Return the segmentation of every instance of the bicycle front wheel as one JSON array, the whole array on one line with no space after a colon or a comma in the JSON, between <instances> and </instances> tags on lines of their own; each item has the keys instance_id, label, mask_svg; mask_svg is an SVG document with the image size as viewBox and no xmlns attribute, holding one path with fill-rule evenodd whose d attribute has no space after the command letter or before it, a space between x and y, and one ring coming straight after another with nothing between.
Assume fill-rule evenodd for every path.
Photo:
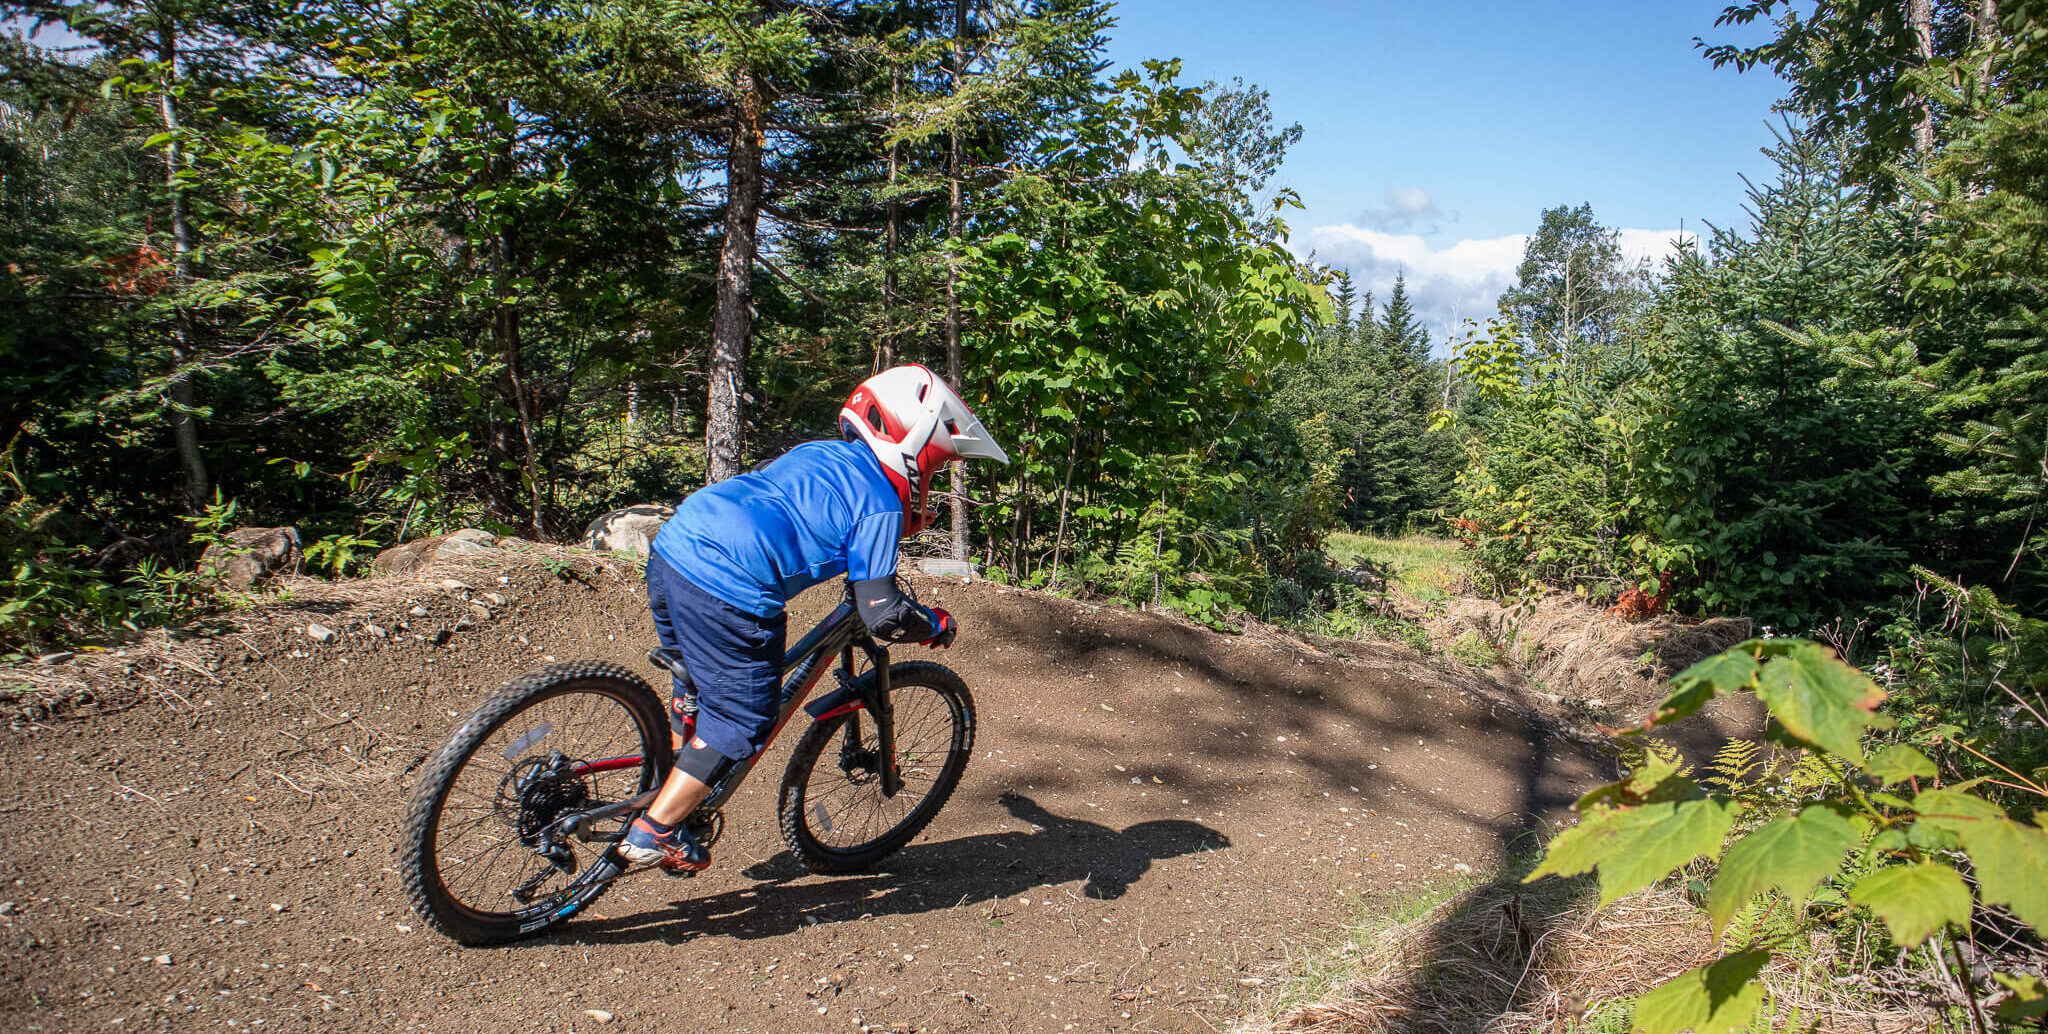
<instances>
[{"instance_id":1,"label":"bicycle front wheel","mask_svg":"<svg viewBox=\"0 0 2048 1034\"><path fill-rule=\"evenodd\" d=\"M670 731L658 696L637 676L615 663L585 661L552 666L506 684L476 708L425 766L409 810L400 845L400 875L417 912L433 929L468 945L497 943L536 933L576 914L602 894L619 868L605 853L636 813L627 811L581 837L558 838L552 859L546 852L549 828L559 817L627 800L660 784L672 761Z\"/></svg>"},{"instance_id":2,"label":"bicycle front wheel","mask_svg":"<svg viewBox=\"0 0 2048 1034\"><path fill-rule=\"evenodd\" d=\"M974 705L964 682L951 670L931 662L903 662L889 666L895 733L895 762L902 774L902 788L894 796L884 796L874 717L860 710L813 724L794 750L782 781L778 810L781 828L789 847L813 873L845 873L866 870L909 843L932 820L953 792L971 755L975 729Z\"/></svg>"}]
</instances>

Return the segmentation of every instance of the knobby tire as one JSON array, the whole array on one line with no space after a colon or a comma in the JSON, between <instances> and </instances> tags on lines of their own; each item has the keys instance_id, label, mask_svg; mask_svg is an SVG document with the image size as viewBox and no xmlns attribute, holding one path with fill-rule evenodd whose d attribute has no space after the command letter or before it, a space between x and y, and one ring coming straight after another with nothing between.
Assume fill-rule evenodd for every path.
<instances>
[{"instance_id":1,"label":"knobby tire","mask_svg":"<svg viewBox=\"0 0 2048 1034\"><path fill-rule=\"evenodd\" d=\"M813 769L824 763L828 783L839 764L848 722L856 722L864 743L872 735L873 721L862 710L812 724L793 752L784 775L778 801L778 817L785 842L811 872L833 874L865 871L908 844L935 817L954 791L972 753L975 730L974 704L965 683L951 670L935 663L917 661L893 663L889 669L893 698L898 698L897 714L903 714L902 701L916 699L911 691L935 693L950 714L950 739L936 776L921 789L922 797L909 812L873 839L846 845L828 845L813 821L821 821L807 805ZM899 753L904 752L903 730L899 721ZM861 678L871 682L875 673L870 672ZM851 782L851 772L840 775Z\"/></svg>"},{"instance_id":2,"label":"knobby tire","mask_svg":"<svg viewBox=\"0 0 2048 1034\"><path fill-rule=\"evenodd\" d=\"M440 818L460 774L481 746L518 714L551 699L578 693L594 693L622 704L637 730L643 759L639 781L641 791L658 786L673 762L670 729L659 697L641 678L620 665L595 660L552 665L502 686L474 710L423 767L401 834L399 864L402 881L416 913L433 929L465 945L489 945L531 936L581 913L609 887L605 856L589 860L569 882L545 901L508 912L489 912L460 901L444 880L437 842Z\"/></svg>"}]
</instances>

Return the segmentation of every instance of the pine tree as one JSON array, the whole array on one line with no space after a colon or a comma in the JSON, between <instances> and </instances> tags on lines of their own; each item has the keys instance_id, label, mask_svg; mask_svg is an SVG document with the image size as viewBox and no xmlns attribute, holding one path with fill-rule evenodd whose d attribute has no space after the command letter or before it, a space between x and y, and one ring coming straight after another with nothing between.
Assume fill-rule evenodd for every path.
<instances>
[{"instance_id":1,"label":"pine tree","mask_svg":"<svg viewBox=\"0 0 2048 1034\"><path fill-rule=\"evenodd\" d=\"M1393 290L1380 315L1378 334L1381 347L1402 357L1400 361L1409 365L1427 360L1430 344L1428 332L1419 322L1405 288L1405 272L1398 273Z\"/></svg>"},{"instance_id":2,"label":"pine tree","mask_svg":"<svg viewBox=\"0 0 2048 1034\"><path fill-rule=\"evenodd\" d=\"M1357 292L1349 271L1340 269L1334 272L1333 277L1336 287L1334 298L1337 320L1336 331L1347 338L1352 334L1355 323Z\"/></svg>"}]
</instances>

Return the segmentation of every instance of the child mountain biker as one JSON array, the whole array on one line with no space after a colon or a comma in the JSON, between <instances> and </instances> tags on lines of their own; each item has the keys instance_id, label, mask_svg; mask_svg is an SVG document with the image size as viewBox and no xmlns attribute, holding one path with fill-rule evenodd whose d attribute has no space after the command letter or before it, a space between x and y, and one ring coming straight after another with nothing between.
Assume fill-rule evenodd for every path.
<instances>
[{"instance_id":1,"label":"child mountain biker","mask_svg":"<svg viewBox=\"0 0 2048 1034\"><path fill-rule=\"evenodd\" d=\"M927 507L932 474L954 459L984 458L1007 464L1008 458L957 394L926 367L910 364L882 371L856 387L839 414L843 440L802 443L762 469L709 486L688 496L654 539L646 571L650 605L661 644L679 652L699 695L694 736L680 743L686 725L678 707L686 687L677 679L670 723L679 741L674 767L647 812L633 822L618 852L632 863L656 862L672 873L702 871L711 858L683 824L730 765L763 749L778 717L788 598L843 572L852 584L859 612L873 635L888 642L950 647L957 625L946 611L921 606L904 594L895 577L899 542L925 528L935 516Z\"/></svg>"}]
</instances>

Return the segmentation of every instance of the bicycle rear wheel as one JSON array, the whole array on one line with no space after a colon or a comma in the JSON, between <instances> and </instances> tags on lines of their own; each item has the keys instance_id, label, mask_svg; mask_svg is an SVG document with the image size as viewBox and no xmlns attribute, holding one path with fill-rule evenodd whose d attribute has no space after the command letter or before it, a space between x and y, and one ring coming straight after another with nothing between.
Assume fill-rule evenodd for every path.
<instances>
[{"instance_id":1,"label":"bicycle rear wheel","mask_svg":"<svg viewBox=\"0 0 2048 1034\"><path fill-rule=\"evenodd\" d=\"M891 798L882 794L874 719L861 710L813 724L793 752L781 785L778 810L782 832L790 848L813 873L844 873L865 870L910 842L936 815L954 790L972 753L975 728L973 701L964 682L952 670L930 662L906 662L890 665L891 702L895 720L896 759L903 778L903 788Z\"/></svg>"},{"instance_id":2,"label":"bicycle rear wheel","mask_svg":"<svg viewBox=\"0 0 2048 1034\"><path fill-rule=\"evenodd\" d=\"M658 697L639 677L615 663L585 661L552 666L505 684L471 713L423 768L401 839L400 872L409 896L421 918L439 932L468 945L492 944L532 934L575 915L602 894L619 870L605 855L637 812L629 811L593 829L588 839L562 838L554 863L542 852L544 831L560 816L626 800L658 785L672 764L670 730Z\"/></svg>"}]
</instances>

